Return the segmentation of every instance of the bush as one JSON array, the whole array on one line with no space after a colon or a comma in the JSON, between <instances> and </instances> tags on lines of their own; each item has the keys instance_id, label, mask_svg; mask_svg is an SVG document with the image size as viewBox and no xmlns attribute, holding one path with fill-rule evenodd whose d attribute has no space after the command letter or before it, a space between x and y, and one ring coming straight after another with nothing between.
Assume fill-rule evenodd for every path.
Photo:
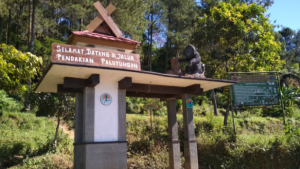
<instances>
[{"instance_id":1,"label":"bush","mask_svg":"<svg viewBox=\"0 0 300 169\"><path fill-rule=\"evenodd\" d=\"M16 112L21 110L23 106L24 105L20 102L16 101L12 98L8 97L8 96L5 91L1 90L0 91L0 118L1 116L2 115L4 111L12 112Z\"/></svg>"}]
</instances>

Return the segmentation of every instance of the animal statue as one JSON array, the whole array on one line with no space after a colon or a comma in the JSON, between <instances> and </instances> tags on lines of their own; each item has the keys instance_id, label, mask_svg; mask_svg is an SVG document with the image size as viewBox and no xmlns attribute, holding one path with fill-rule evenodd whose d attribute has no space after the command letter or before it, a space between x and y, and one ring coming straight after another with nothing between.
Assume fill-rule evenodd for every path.
<instances>
[{"instance_id":1,"label":"animal statue","mask_svg":"<svg viewBox=\"0 0 300 169\"><path fill-rule=\"evenodd\" d=\"M190 44L184 49L183 55L186 57L184 59L180 59L179 62L180 63L188 63L188 65L186 67L186 74L192 75L193 74L202 74L204 73L203 69L202 71L201 58L198 52L196 51L194 46ZM203 67L204 69L204 66Z\"/></svg>"},{"instance_id":2,"label":"animal statue","mask_svg":"<svg viewBox=\"0 0 300 169\"><path fill-rule=\"evenodd\" d=\"M205 78L204 74L205 70L205 66L203 63L201 66L201 58L198 52L196 51L194 46L190 44L184 49L184 50L183 54L185 58L184 59L172 58L171 61L171 66L172 70L168 70L167 74L182 75L192 76L196 77ZM188 65L186 67L185 71L182 71L180 68L180 63L188 63Z\"/></svg>"}]
</instances>

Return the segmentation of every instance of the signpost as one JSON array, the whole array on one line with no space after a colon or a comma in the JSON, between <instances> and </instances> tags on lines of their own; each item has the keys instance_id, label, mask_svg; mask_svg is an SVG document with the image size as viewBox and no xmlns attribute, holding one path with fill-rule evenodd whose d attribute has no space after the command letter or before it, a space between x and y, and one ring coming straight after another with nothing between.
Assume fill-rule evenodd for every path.
<instances>
[{"instance_id":1,"label":"signpost","mask_svg":"<svg viewBox=\"0 0 300 169\"><path fill-rule=\"evenodd\" d=\"M140 65L140 58L139 54L127 53L115 51L84 47L76 46L72 45L58 44L53 43L52 46L52 62L55 63L67 63L83 65L87 65L98 66L118 68L124 69L137 70L141 70Z\"/></svg>"},{"instance_id":2,"label":"signpost","mask_svg":"<svg viewBox=\"0 0 300 169\"><path fill-rule=\"evenodd\" d=\"M228 79L239 82L230 88L230 94L232 114L234 130L235 130L234 118L233 109L250 108L254 108L268 106L276 107L281 106L283 114L284 122L285 124L285 120L282 100L282 96L279 94L281 91L279 79L278 72L246 72L235 72L231 73L228 73Z\"/></svg>"},{"instance_id":3,"label":"signpost","mask_svg":"<svg viewBox=\"0 0 300 169\"><path fill-rule=\"evenodd\" d=\"M151 131L151 137L153 133L152 120L152 109L157 109L157 105L155 104L148 104L146 105L145 105L144 109L146 110L150 110L150 117Z\"/></svg>"}]
</instances>

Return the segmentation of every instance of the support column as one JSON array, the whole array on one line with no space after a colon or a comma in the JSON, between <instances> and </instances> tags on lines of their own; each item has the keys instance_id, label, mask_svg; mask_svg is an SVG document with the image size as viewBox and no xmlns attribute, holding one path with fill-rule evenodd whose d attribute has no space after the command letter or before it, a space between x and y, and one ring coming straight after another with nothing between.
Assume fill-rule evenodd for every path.
<instances>
[{"instance_id":1,"label":"support column","mask_svg":"<svg viewBox=\"0 0 300 169\"><path fill-rule=\"evenodd\" d=\"M75 127L74 148L74 169L78 168L84 168L84 161L83 154L84 150L80 146L76 146L75 144L82 143L83 141L83 93L76 93L76 97L75 112Z\"/></svg>"},{"instance_id":2,"label":"support column","mask_svg":"<svg viewBox=\"0 0 300 169\"><path fill-rule=\"evenodd\" d=\"M174 98L169 98L171 99L167 99L167 103L168 121L168 137L169 155L169 168L172 169L179 169L181 168L180 149L180 143L178 139L178 127L176 113L176 99Z\"/></svg>"},{"instance_id":3,"label":"support column","mask_svg":"<svg viewBox=\"0 0 300 169\"><path fill-rule=\"evenodd\" d=\"M197 140L195 139L195 135L193 117L193 112L192 108L190 108L186 107L186 103L185 103L187 99L191 99L192 98L190 94L183 94L182 97L182 101L183 117L184 137L184 150L185 164L185 168L188 169L198 169L198 163L197 144Z\"/></svg>"},{"instance_id":4,"label":"support column","mask_svg":"<svg viewBox=\"0 0 300 169\"><path fill-rule=\"evenodd\" d=\"M88 143L93 143L94 141L94 115L95 95L95 91L94 87L88 87L84 88L83 93L77 93L76 97L75 120L75 128L74 151L74 169L90 169L97 168L97 162L99 157L94 156L95 152L92 152L96 149L91 149L88 145Z\"/></svg>"},{"instance_id":5,"label":"support column","mask_svg":"<svg viewBox=\"0 0 300 169\"><path fill-rule=\"evenodd\" d=\"M119 123L118 130L119 128L118 135L118 140L121 141L126 141L126 90L123 89L119 89L118 92L118 114L119 120L118 118ZM127 154L126 152L126 156L127 158Z\"/></svg>"}]
</instances>

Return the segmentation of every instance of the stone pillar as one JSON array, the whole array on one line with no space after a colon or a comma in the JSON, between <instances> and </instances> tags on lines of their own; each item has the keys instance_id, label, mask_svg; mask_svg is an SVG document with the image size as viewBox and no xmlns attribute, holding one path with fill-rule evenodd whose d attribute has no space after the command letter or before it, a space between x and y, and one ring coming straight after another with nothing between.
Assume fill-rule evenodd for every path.
<instances>
[{"instance_id":1,"label":"stone pillar","mask_svg":"<svg viewBox=\"0 0 300 169\"><path fill-rule=\"evenodd\" d=\"M81 95L77 93L76 112L74 154L74 169L127 169L127 153L126 130L126 90L118 90L118 82L113 82L106 80L94 87L86 87ZM110 105L103 105L100 101L100 96L104 93L109 93L113 99Z\"/></svg>"},{"instance_id":2,"label":"stone pillar","mask_svg":"<svg viewBox=\"0 0 300 169\"><path fill-rule=\"evenodd\" d=\"M184 150L185 164L185 168L188 169L198 169L198 163L197 144L197 140L195 139L195 135L193 117L193 112L192 108L190 108L186 107L186 103L185 103L188 98L192 98L190 94L183 94L182 97L182 101L183 117L184 137Z\"/></svg>"},{"instance_id":3,"label":"stone pillar","mask_svg":"<svg viewBox=\"0 0 300 169\"><path fill-rule=\"evenodd\" d=\"M74 169L78 169L95 168L91 162L91 158L88 159L89 154L91 154L88 149L87 145L90 143L94 142L94 119L95 91L94 87L86 87L83 92L84 93L77 93L76 96L75 119L75 127L74 150Z\"/></svg>"},{"instance_id":4,"label":"stone pillar","mask_svg":"<svg viewBox=\"0 0 300 169\"><path fill-rule=\"evenodd\" d=\"M75 112L75 128L74 147L74 168L84 168L83 154L84 150L80 146L76 146L76 144L84 142L83 141L83 93L76 93L76 97Z\"/></svg>"},{"instance_id":5,"label":"stone pillar","mask_svg":"<svg viewBox=\"0 0 300 169\"><path fill-rule=\"evenodd\" d=\"M118 130L119 128L118 135L118 140L121 141L126 141L126 90L123 90L119 89L118 92L118 114L119 120L118 118L119 123ZM126 159L127 157L127 148L126 150ZM127 159L126 160L127 162Z\"/></svg>"},{"instance_id":6,"label":"stone pillar","mask_svg":"<svg viewBox=\"0 0 300 169\"><path fill-rule=\"evenodd\" d=\"M179 169L181 168L180 149L180 143L178 139L178 127L176 113L176 99L174 98L169 98L171 99L167 99L167 103L168 121L168 137L169 155L169 168L172 169Z\"/></svg>"}]
</instances>

